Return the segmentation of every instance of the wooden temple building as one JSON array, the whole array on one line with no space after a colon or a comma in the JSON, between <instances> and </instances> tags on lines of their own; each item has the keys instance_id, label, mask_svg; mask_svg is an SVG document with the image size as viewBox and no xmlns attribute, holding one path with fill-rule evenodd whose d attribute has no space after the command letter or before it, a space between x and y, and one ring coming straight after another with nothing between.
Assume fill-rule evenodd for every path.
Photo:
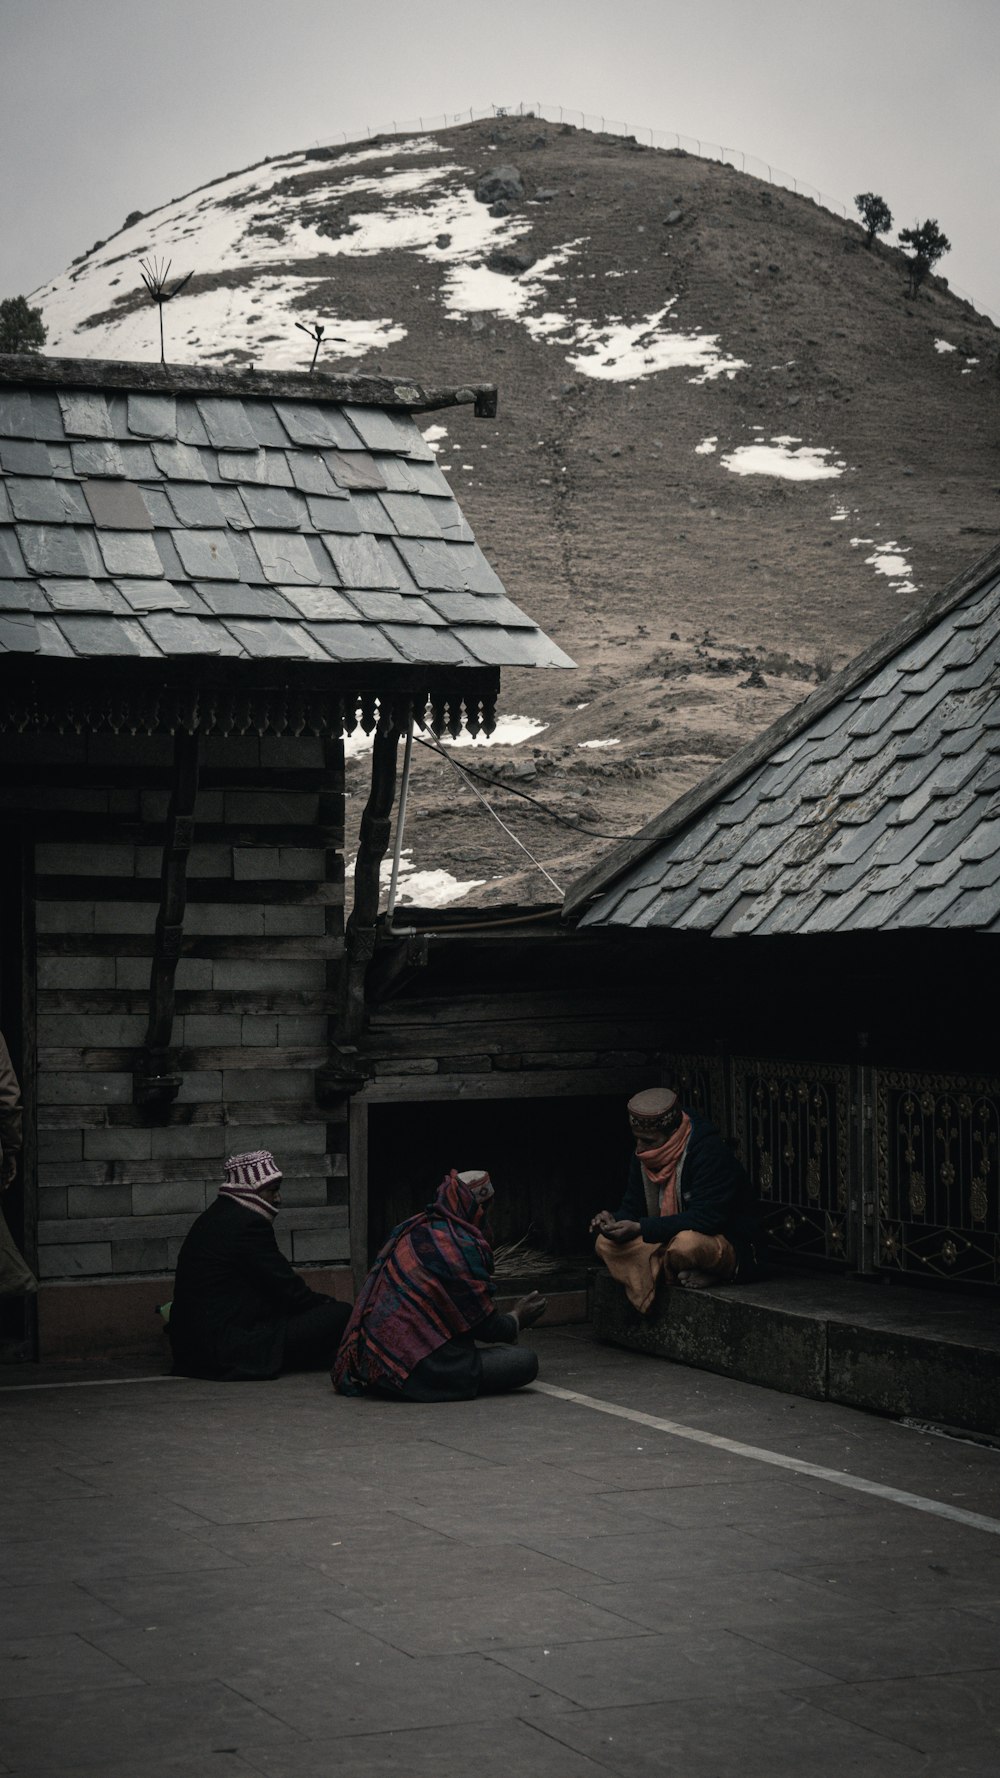
<instances>
[{"instance_id":1,"label":"wooden temple building","mask_svg":"<svg viewBox=\"0 0 1000 1778\"><path fill-rule=\"evenodd\" d=\"M44 1356L132 1350L148 1345L152 1306L165 1296L182 1235L214 1194L228 1152L267 1146L286 1171L279 1236L291 1258L332 1289L347 1290L365 1244L350 1222L349 1104L359 1082L367 977L376 946L379 866L388 844L400 739L413 719L437 731L492 728L501 667L573 665L505 595L425 443L415 416L461 402L495 414L493 387L433 389L411 382L31 357L0 361L0 1021L23 1087L26 1139L19 1182L4 1203L9 1224L39 1278L37 1350ZM370 798L362 822L351 914L345 929L343 736L360 727L374 736Z\"/></svg>"}]
</instances>

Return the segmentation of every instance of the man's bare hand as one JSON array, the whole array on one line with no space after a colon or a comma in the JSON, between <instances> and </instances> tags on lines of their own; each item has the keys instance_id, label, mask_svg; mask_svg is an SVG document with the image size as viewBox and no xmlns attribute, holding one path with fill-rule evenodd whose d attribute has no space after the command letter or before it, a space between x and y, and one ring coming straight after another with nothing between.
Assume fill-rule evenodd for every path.
<instances>
[{"instance_id":1,"label":"man's bare hand","mask_svg":"<svg viewBox=\"0 0 1000 1778\"><path fill-rule=\"evenodd\" d=\"M624 1244L639 1237L642 1233L638 1221L625 1220L619 1221L612 1220L609 1224L603 1227L600 1231L606 1238L617 1244Z\"/></svg>"},{"instance_id":2,"label":"man's bare hand","mask_svg":"<svg viewBox=\"0 0 1000 1778\"><path fill-rule=\"evenodd\" d=\"M592 1219L589 1225L589 1233L594 1234L606 1233L608 1228L614 1224L615 1218L609 1210L604 1209L598 1212Z\"/></svg>"},{"instance_id":3,"label":"man's bare hand","mask_svg":"<svg viewBox=\"0 0 1000 1778\"><path fill-rule=\"evenodd\" d=\"M531 1327L543 1316L547 1308L547 1299L536 1291L532 1291L520 1299L514 1306L513 1313L518 1323L519 1329Z\"/></svg>"},{"instance_id":4,"label":"man's bare hand","mask_svg":"<svg viewBox=\"0 0 1000 1778\"><path fill-rule=\"evenodd\" d=\"M17 1169L17 1154L13 1151L8 1151L3 1154L2 1162L0 1162L0 1191L5 1191L11 1187L16 1179Z\"/></svg>"}]
</instances>

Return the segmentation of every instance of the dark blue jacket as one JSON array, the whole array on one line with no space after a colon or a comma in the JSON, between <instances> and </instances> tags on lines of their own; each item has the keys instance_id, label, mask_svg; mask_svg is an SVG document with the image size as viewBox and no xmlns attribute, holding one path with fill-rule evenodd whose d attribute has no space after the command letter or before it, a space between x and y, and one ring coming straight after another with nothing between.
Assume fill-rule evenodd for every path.
<instances>
[{"instance_id":1,"label":"dark blue jacket","mask_svg":"<svg viewBox=\"0 0 1000 1778\"><path fill-rule=\"evenodd\" d=\"M617 1219L638 1222L643 1241L659 1244L670 1240L682 1230L725 1235L739 1251L761 1235L761 1207L745 1169L706 1117L690 1112L692 1131L685 1152L679 1180L680 1213L672 1216L649 1216L638 1156L633 1155L625 1194L617 1213Z\"/></svg>"}]
</instances>

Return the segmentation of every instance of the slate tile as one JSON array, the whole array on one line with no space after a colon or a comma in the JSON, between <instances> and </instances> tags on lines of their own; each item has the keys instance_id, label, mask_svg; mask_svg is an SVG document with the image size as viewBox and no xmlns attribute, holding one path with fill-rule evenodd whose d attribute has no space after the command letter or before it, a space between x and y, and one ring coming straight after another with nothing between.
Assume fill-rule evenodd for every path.
<instances>
[{"instance_id":1,"label":"slate tile","mask_svg":"<svg viewBox=\"0 0 1000 1778\"><path fill-rule=\"evenodd\" d=\"M271 486L265 487L249 485L240 488L240 494L254 526L277 529L299 530L307 523L308 517L306 502L303 496L295 491Z\"/></svg>"},{"instance_id":2,"label":"slate tile","mask_svg":"<svg viewBox=\"0 0 1000 1778\"><path fill-rule=\"evenodd\" d=\"M47 477L50 473L50 461L48 451L44 443L32 442L16 439L0 438L0 466L7 475L40 476Z\"/></svg>"},{"instance_id":3,"label":"slate tile","mask_svg":"<svg viewBox=\"0 0 1000 1778\"><path fill-rule=\"evenodd\" d=\"M46 446L49 458L51 473L58 478L75 478L75 472L73 468L71 448L69 444L61 444L51 443Z\"/></svg>"},{"instance_id":4,"label":"slate tile","mask_svg":"<svg viewBox=\"0 0 1000 1778\"><path fill-rule=\"evenodd\" d=\"M64 443L67 436L57 395L54 391L44 390L32 390L31 395L31 417L33 428L33 435L36 440L57 443Z\"/></svg>"},{"instance_id":5,"label":"slate tile","mask_svg":"<svg viewBox=\"0 0 1000 1778\"><path fill-rule=\"evenodd\" d=\"M5 388L0 391L0 434L6 439L34 440L35 435L30 391L13 388Z\"/></svg>"},{"instance_id":6,"label":"slate tile","mask_svg":"<svg viewBox=\"0 0 1000 1778\"><path fill-rule=\"evenodd\" d=\"M208 610L217 617L280 618L295 619L297 614L292 606L277 592L269 587L226 583L222 584L204 583L199 589Z\"/></svg>"},{"instance_id":7,"label":"slate tile","mask_svg":"<svg viewBox=\"0 0 1000 1778\"><path fill-rule=\"evenodd\" d=\"M352 494L351 504L361 530L374 535L390 537L395 535L395 525L378 495L368 492L357 492Z\"/></svg>"},{"instance_id":8,"label":"slate tile","mask_svg":"<svg viewBox=\"0 0 1000 1778\"><path fill-rule=\"evenodd\" d=\"M240 531L252 529L250 518L245 505L236 486L228 484L216 485L213 490L223 521L229 528Z\"/></svg>"},{"instance_id":9,"label":"slate tile","mask_svg":"<svg viewBox=\"0 0 1000 1778\"><path fill-rule=\"evenodd\" d=\"M243 404L245 416L259 445L282 450L288 446L288 436L275 411L273 402L265 399L244 399Z\"/></svg>"},{"instance_id":10,"label":"slate tile","mask_svg":"<svg viewBox=\"0 0 1000 1778\"><path fill-rule=\"evenodd\" d=\"M84 616L74 617L62 615L57 619L58 627L77 654L87 656L135 656L140 652L119 619L112 617Z\"/></svg>"},{"instance_id":11,"label":"slate tile","mask_svg":"<svg viewBox=\"0 0 1000 1778\"><path fill-rule=\"evenodd\" d=\"M253 544L254 532L231 529L228 533L230 547L238 569L237 579L248 585L267 585L268 578ZM318 580L323 581L324 577L321 573Z\"/></svg>"},{"instance_id":12,"label":"slate tile","mask_svg":"<svg viewBox=\"0 0 1000 1778\"><path fill-rule=\"evenodd\" d=\"M28 613L0 612L0 650L9 653L38 653L41 645L35 617Z\"/></svg>"},{"instance_id":13,"label":"slate tile","mask_svg":"<svg viewBox=\"0 0 1000 1778\"><path fill-rule=\"evenodd\" d=\"M242 651L221 622L163 612L152 612L143 619L144 627L163 653L169 656L198 655L239 655Z\"/></svg>"},{"instance_id":14,"label":"slate tile","mask_svg":"<svg viewBox=\"0 0 1000 1778\"><path fill-rule=\"evenodd\" d=\"M72 443L71 456L74 472L81 477L104 477L123 478L126 473L125 461L119 443L112 441L95 441L87 443Z\"/></svg>"},{"instance_id":15,"label":"slate tile","mask_svg":"<svg viewBox=\"0 0 1000 1778\"><path fill-rule=\"evenodd\" d=\"M162 577L164 569L152 535L137 531L102 530L95 533L107 572L112 576L120 575L131 578Z\"/></svg>"},{"instance_id":16,"label":"slate tile","mask_svg":"<svg viewBox=\"0 0 1000 1778\"><path fill-rule=\"evenodd\" d=\"M7 508L0 516L7 521L11 519L56 524L66 523L68 517L61 484L50 477L23 477L10 476L4 483L0 483L0 496Z\"/></svg>"},{"instance_id":17,"label":"slate tile","mask_svg":"<svg viewBox=\"0 0 1000 1778\"><path fill-rule=\"evenodd\" d=\"M164 574L169 581L184 582L188 577L182 565L174 544L172 532L166 529L156 529L154 533L154 541Z\"/></svg>"},{"instance_id":18,"label":"slate tile","mask_svg":"<svg viewBox=\"0 0 1000 1778\"><path fill-rule=\"evenodd\" d=\"M171 482L167 491L168 500L175 516L169 523L172 530L176 522L186 528L222 528L226 521L214 488L203 485L179 482Z\"/></svg>"},{"instance_id":19,"label":"slate tile","mask_svg":"<svg viewBox=\"0 0 1000 1778\"><path fill-rule=\"evenodd\" d=\"M316 639L331 658L339 662L399 662L406 658L381 631L360 623L330 623L307 623L308 633Z\"/></svg>"},{"instance_id":20,"label":"slate tile","mask_svg":"<svg viewBox=\"0 0 1000 1778\"><path fill-rule=\"evenodd\" d=\"M251 658L298 658L313 653L297 635L292 627L273 621L263 620L256 623L250 620L230 619L225 625Z\"/></svg>"},{"instance_id":21,"label":"slate tile","mask_svg":"<svg viewBox=\"0 0 1000 1778\"><path fill-rule=\"evenodd\" d=\"M311 495L306 500L310 524L320 533L329 532L346 535L357 535L363 529L353 498L333 498Z\"/></svg>"},{"instance_id":22,"label":"slate tile","mask_svg":"<svg viewBox=\"0 0 1000 1778\"><path fill-rule=\"evenodd\" d=\"M442 535L430 505L417 494L394 493L390 492L377 496L388 515L397 534L407 537L437 539Z\"/></svg>"},{"instance_id":23,"label":"slate tile","mask_svg":"<svg viewBox=\"0 0 1000 1778\"><path fill-rule=\"evenodd\" d=\"M404 626L386 624L382 631L405 658L415 663L460 665L475 666L481 664L482 656L476 653L455 634L444 627Z\"/></svg>"},{"instance_id":24,"label":"slate tile","mask_svg":"<svg viewBox=\"0 0 1000 1778\"><path fill-rule=\"evenodd\" d=\"M25 578L21 580L0 580L0 610L48 612L48 605L42 588L32 580Z\"/></svg>"},{"instance_id":25,"label":"slate tile","mask_svg":"<svg viewBox=\"0 0 1000 1778\"><path fill-rule=\"evenodd\" d=\"M404 458L390 455L382 455L378 461L379 470L387 490L399 493L420 493L424 491L418 480L417 471L424 466L411 463Z\"/></svg>"},{"instance_id":26,"label":"slate tile","mask_svg":"<svg viewBox=\"0 0 1000 1778\"><path fill-rule=\"evenodd\" d=\"M179 442L199 447L207 447L210 443L209 436L194 399L190 397L178 397L176 410L177 418L177 434Z\"/></svg>"},{"instance_id":27,"label":"slate tile","mask_svg":"<svg viewBox=\"0 0 1000 1778\"><path fill-rule=\"evenodd\" d=\"M347 587L366 589L397 588L399 578L388 552L382 548L376 538L366 535L348 537L325 534L322 540L342 583Z\"/></svg>"},{"instance_id":28,"label":"slate tile","mask_svg":"<svg viewBox=\"0 0 1000 1778\"><path fill-rule=\"evenodd\" d=\"M74 656L74 650L60 629L57 620L50 616L40 616L36 618L41 646L41 652L47 656L70 658Z\"/></svg>"},{"instance_id":29,"label":"slate tile","mask_svg":"<svg viewBox=\"0 0 1000 1778\"><path fill-rule=\"evenodd\" d=\"M309 588L298 586L282 586L279 590L284 594L288 602L302 617L315 622L339 620L349 622L356 620L357 612L354 604L341 592L331 587Z\"/></svg>"},{"instance_id":30,"label":"slate tile","mask_svg":"<svg viewBox=\"0 0 1000 1778\"><path fill-rule=\"evenodd\" d=\"M366 591L352 589L348 596L364 620L378 624L389 622L406 624L441 625L445 622L419 598L393 592L372 590Z\"/></svg>"},{"instance_id":31,"label":"slate tile","mask_svg":"<svg viewBox=\"0 0 1000 1778\"><path fill-rule=\"evenodd\" d=\"M153 520L138 487L132 482L102 479L95 479L84 484L84 495L95 525L117 531L140 531L153 529Z\"/></svg>"},{"instance_id":32,"label":"slate tile","mask_svg":"<svg viewBox=\"0 0 1000 1778\"><path fill-rule=\"evenodd\" d=\"M114 432L106 398L101 393L88 391L60 391L58 396L66 437L105 440L114 439Z\"/></svg>"},{"instance_id":33,"label":"slate tile","mask_svg":"<svg viewBox=\"0 0 1000 1778\"><path fill-rule=\"evenodd\" d=\"M504 596L506 591L495 571L486 559L478 545L474 543L457 543L447 545L452 562L458 564L465 576L467 586L474 592Z\"/></svg>"},{"instance_id":34,"label":"slate tile","mask_svg":"<svg viewBox=\"0 0 1000 1778\"><path fill-rule=\"evenodd\" d=\"M196 401L197 409L211 445L218 449L252 449L257 447L257 437L244 411L242 401L237 398L220 398L198 397Z\"/></svg>"},{"instance_id":35,"label":"slate tile","mask_svg":"<svg viewBox=\"0 0 1000 1778\"><path fill-rule=\"evenodd\" d=\"M324 576L317 566L305 537L293 532L257 530L252 533L253 546L259 558L266 579L272 583L307 584L322 584Z\"/></svg>"},{"instance_id":36,"label":"slate tile","mask_svg":"<svg viewBox=\"0 0 1000 1778\"><path fill-rule=\"evenodd\" d=\"M242 578L226 532L208 530L192 532L174 529L171 535L186 576L194 580L220 579L237 581Z\"/></svg>"},{"instance_id":37,"label":"slate tile","mask_svg":"<svg viewBox=\"0 0 1000 1778\"><path fill-rule=\"evenodd\" d=\"M292 487L292 475L285 452L259 448L252 451L223 451L218 454L219 479L240 484L247 483L263 486Z\"/></svg>"},{"instance_id":38,"label":"slate tile","mask_svg":"<svg viewBox=\"0 0 1000 1778\"><path fill-rule=\"evenodd\" d=\"M442 534L448 542L473 542L475 534L455 500L435 499L431 508Z\"/></svg>"},{"instance_id":39,"label":"slate tile","mask_svg":"<svg viewBox=\"0 0 1000 1778\"><path fill-rule=\"evenodd\" d=\"M55 612L75 612L98 613L112 612L115 608L114 589L106 584L101 585L92 580L52 579L43 582L50 609Z\"/></svg>"},{"instance_id":40,"label":"slate tile","mask_svg":"<svg viewBox=\"0 0 1000 1778\"><path fill-rule=\"evenodd\" d=\"M190 599L184 588L172 585L164 580L158 581L119 579L115 584L131 609L140 614L164 610L190 611Z\"/></svg>"},{"instance_id":41,"label":"slate tile","mask_svg":"<svg viewBox=\"0 0 1000 1778\"><path fill-rule=\"evenodd\" d=\"M412 417L406 412L389 411L379 408L370 408L344 403L341 411L361 441L369 450L393 452L416 459L432 459L434 454L429 449Z\"/></svg>"},{"instance_id":42,"label":"slate tile","mask_svg":"<svg viewBox=\"0 0 1000 1778\"><path fill-rule=\"evenodd\" d=\"M151 486L147 485L141 486L140 491L143 503L155 529L168 529L177 523L176 514L162 485L156 483Z\"/></svg>"},{"instance_id":43,"label":"slate tile","mask_svg":"<svg viewBox=\"0 0 1000 1778\"><path fill-rule=\"evenodd\" d=\"M152 458L160 474L171 480L202 482L208 479L204 461L197 448L187 442L177 441L173 443L154 442L151 447Z\"/></svg>"},{"instance_id":44,"label":"slate tile","mask_svg":"<svg viewBox=\"0 0 1000 1778\"><path fill-rule=\"evenodd\" d=\"M129 393L127 399L127 423L129 433L136 438L172 441L177 437L177 418L176 397L172 394Z\"/></svg>"},{"instance_id":45,"label":"slate tile","mask_svg":"<svg viewBox=\"0 0 1000 1778\"><path fill-rule=\"evenodd\" d=\"M320 453L299 449L287 453L287 460L294 486L302 493L337 498L344 502L348 498L344 490L339 488Z\"/></svg>"},{"instance_id":46,"label":"slate tile","mask_svg":"<svg viewBox=\"0 0 1000 1778\"><path fill-rule=\"evenodd\" d=\"M357 446L357 436L338 408L330 404L288 401L274 401L275 411L293 444L315 448L345 448L349 450Z\"/></svg>"},{"instance_id":47,"label":"slate tile","mask_svg":"<svg viewBox=\"0 0 1000 1778\"><path fill-rule=\"evenodd\" d=\"M388 486L378 465L372 457L360 451L349 454L342 454L335 450L328 450L323 453L325 461L338 485L348 491L379 491Z\"/></svg>"},{"instance_id":48,"label":"slate tile","mask_svg":"<svg viewBox=\"0 0 1000 1778\"><path fill-rule=\"evenodd\" d=\"M25 577L28 572L13 526L1 525L0 530L0 578L11 579Z\"/></svg>"},{"instance_id":49,"label":"slate tile","mask_svg":"<svg viewBox=\"0 0 1000 1778\"><path fill-rule=\"evenodd\" d=\"M455 559L455 551L462 547L439 542L400 538L396 546L418 584L428 590L451 591L455 592L469 590L466 576L460 559Z\"/></svg>"},{"instance_id":50,"label":"slate tile","mask_svg":"<svg viewBox=\"0 0 1000 1778\"><path fill-rule=\"evenodd\" d=\"M96 546L94 532L66 525L56 526L22 524L17 527L18 540L29 568L41 576L70 576L88 578L102 575L104 571Z\"/></svg>"}]
</instances>

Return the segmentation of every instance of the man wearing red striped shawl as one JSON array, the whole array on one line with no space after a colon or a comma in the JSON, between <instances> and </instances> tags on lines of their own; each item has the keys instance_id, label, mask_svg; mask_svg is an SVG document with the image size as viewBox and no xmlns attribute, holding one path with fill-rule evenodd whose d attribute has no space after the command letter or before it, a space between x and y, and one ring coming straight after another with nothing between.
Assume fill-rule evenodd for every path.
<instances>
[{"instance_id":1,"label":"man wearing red striped shawl","mask_svg":"<svg viewBox=\"0 0 1000 1778\"><path fill-rule=\"evenodd\" d=\"M510 1314L499 1314L493 1306L493 1243L487 1215L495 1191L485 1171L476 1170L448 1173L431 1205L393 1230L360 1291L331 1375L338 1392L355 1396L367 1391L414 1402L456 1401L516 1389L534 1380L538 1367L535 1353L515 1346L521 1329L533 1325L545 1311L546 1301L536 1291L521 1299Z\"/></svg>"}]
</instances>

